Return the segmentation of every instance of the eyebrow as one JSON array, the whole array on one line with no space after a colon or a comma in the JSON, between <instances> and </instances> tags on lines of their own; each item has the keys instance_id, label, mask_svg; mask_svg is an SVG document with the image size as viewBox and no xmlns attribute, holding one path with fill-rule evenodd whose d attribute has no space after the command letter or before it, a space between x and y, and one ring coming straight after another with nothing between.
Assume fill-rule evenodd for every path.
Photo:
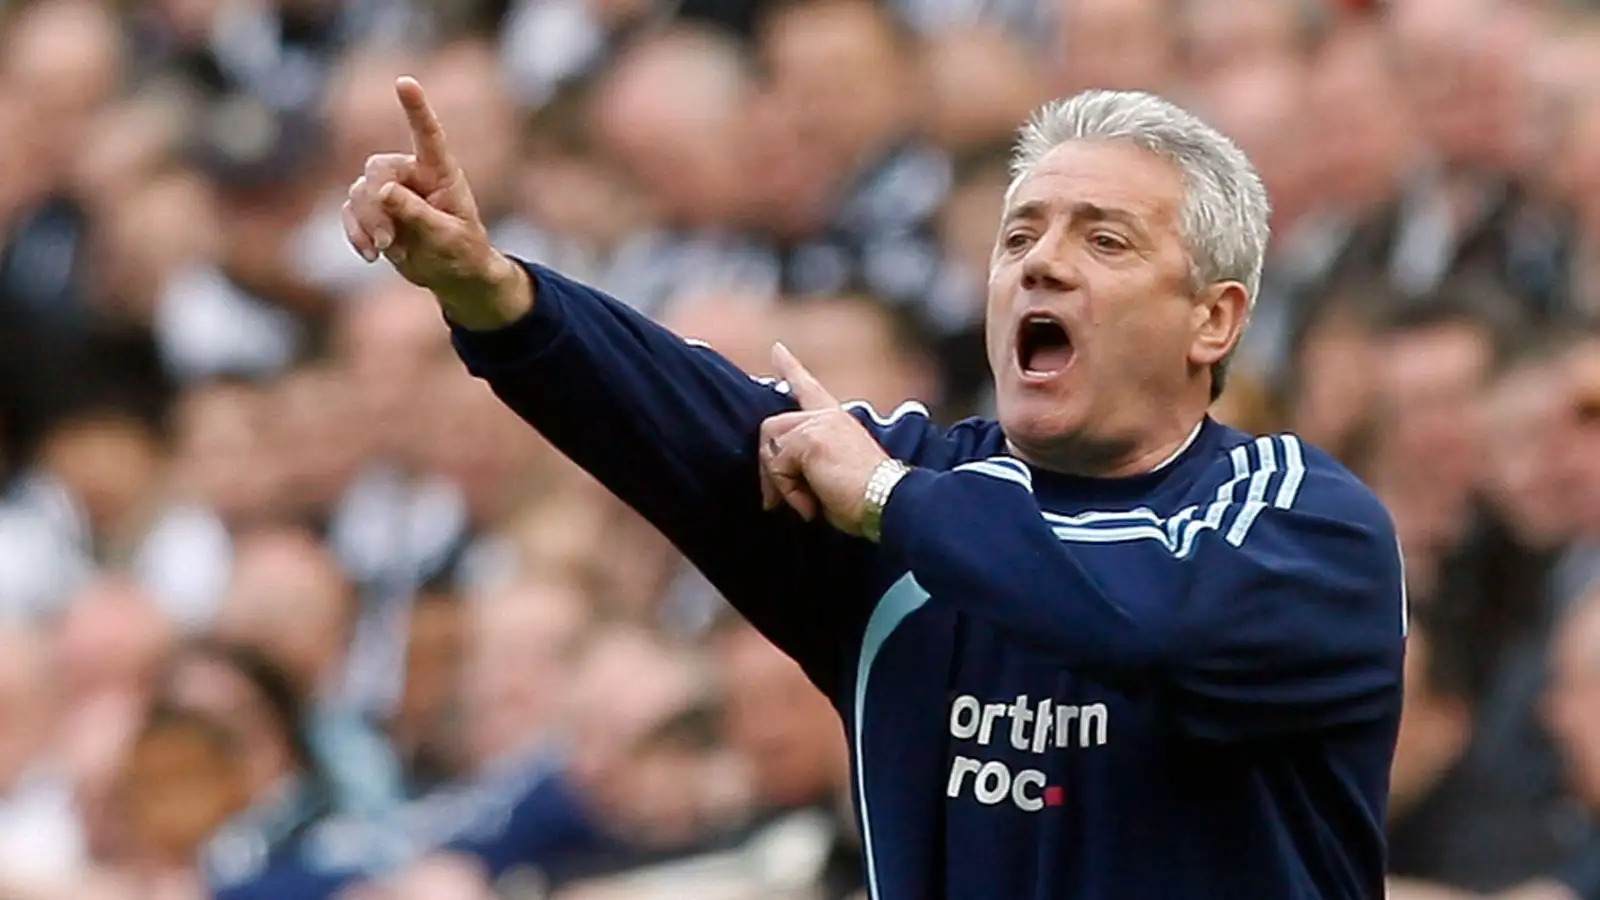
<instances>
[{"instance_id":1,"label":"eyebrow","mask_svg":"<svg viewBox=\"0 0 1600 900\"><path fill-rule=\"evenodd\" d=\"M1098 222L1114 221L1142 231L1137 216L1127 210L1102 206L1084 201L1072 204L1070 218L1075 221ZM1010 225L1019 220L1040 220L1048 217L1048 203L1038 200L1021 203L1008 212L1004 220L1004 225Z\"/></svg>"}]
</instances>

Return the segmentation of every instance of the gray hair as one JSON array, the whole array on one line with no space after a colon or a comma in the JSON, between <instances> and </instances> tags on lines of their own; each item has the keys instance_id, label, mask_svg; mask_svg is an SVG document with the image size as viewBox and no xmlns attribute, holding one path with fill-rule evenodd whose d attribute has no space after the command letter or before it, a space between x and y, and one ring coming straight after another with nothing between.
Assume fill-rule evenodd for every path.
<instances>
[{"instance_id":1,"label":"gray hair","mask_svg":"<svg viewBox=\"0 0 1600 900\"><path fill-rule=\"evenodd\" d=\"M1038 110L1021 130L1010 165L1011 181L1005 197L1008 208L1017 188L1047 153L1062 144L1074 141L1128 141L1171 162L1180 171L1186 188L1179 226L1189 258L1194 289L1222 281L1242 282L1248 296L1247 325L1259 291L1269 231L1270 205L1264 185L1250 160L1230 139L1192 113L1163 98L1146 92L1093 90L1047 104ZM1232 352L1213 367L1212 398L1221 393Z\"/></svg>"}]
</instances>

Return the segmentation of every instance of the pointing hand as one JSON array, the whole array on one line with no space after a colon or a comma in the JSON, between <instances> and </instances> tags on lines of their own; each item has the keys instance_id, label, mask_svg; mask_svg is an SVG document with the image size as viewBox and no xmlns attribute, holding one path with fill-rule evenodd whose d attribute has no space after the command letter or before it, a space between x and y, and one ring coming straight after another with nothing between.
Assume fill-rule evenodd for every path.
<instances>
[{"instance_id":1,"label":"pointing hand","mask_svg":"<svg viewBox=\"0 0 1600 900\"><path fill-rule=\"evenodd\" d=\"M412 133L412 153L381 153L368 158L364 172L352 185L342 211L347 238L358 253L370 263L382 256L407 280L433 292L449 317L463 327L489 329L514 321L532 305L532 287L521 268L494 249L464 173L450 152L443 128L417 80L405 76L396 82L396 92Z\"/></svg>"},{"instance_id":2,"label":"pointing hand","mask_svg":"<svg viewBox=\"0 0 1600 900\"><path fill-rule=\"evenodd\" d=\"M866 488L875 468L888 456L874 438L781 343L774 347L773 358L777 373L787 382L801 410L772 416L764 421L760 431L760 456L763 500L769 510L786 503L808 521L820 513L838 529L852 535L860 535Z\"/></svg>"}]
</instances>

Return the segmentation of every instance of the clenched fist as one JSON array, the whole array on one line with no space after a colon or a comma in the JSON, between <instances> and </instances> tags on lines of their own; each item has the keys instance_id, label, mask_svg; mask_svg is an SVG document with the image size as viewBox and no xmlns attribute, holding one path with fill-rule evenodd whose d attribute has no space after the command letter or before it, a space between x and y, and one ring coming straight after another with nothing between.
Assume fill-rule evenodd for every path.
<instances>
[{"instance_id":1,"label":"clenched fist","mask_svg":"<svg viewBox=\"0 0 1600 900\"><path fill-rule=\"evenodd\" d=\"M773 363L802 408L768 417L761 426L759 457L762 496L768 510L787 504L808 521L820 514L837 529L853 536L861 535L867 487L875 468L889 456L862 424L781 344L774 346Z\"/></svg>"},{"instance_id":2,"label":"clenched fist","mask_svg":"<svg viewBox=\"0 0 1600 900\"><path fill-rule=\"evenodd\" d=\"M533 301L531 282L518 265L494 249L465 176L449 151L444 131L417 80L403 76L395 86L412 134L413 152L376 154L368 159L364 172L352 185L342 211L347 237L357 252L370 263L382 256L407 280L434 293L448 318L464 328L486 330L510 323L528 311Z\"/></svg>"}]
</instances>

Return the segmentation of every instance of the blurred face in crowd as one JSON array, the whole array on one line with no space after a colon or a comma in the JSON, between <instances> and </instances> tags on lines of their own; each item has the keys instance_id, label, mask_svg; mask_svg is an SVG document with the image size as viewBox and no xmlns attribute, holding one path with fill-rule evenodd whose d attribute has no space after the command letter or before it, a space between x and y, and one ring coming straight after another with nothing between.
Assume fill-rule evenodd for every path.
<instances>
[{"instance_id":1,"label":"blurred face in crowd","mask_svg":"<svg viewBox=\"0 0 1600 900\"><path fill-rule=\"evenodd\" d=\"M321 517L331 511L363 460L364 435L350 426L355 399L347 378L332 366L311 366L290 371L280 378L265 396L271 441L281 465L280 500L289 512Z\"/></svg>"},{"instance_id":2,"label":"blurred face in crowd","mask_svg":"<svg viewBox=\"0 0 1600 900\"><path fill-rule=\"evenodd\" d=\"M735 365L747 372L766 372L771 370L771 348L778 335L780 315L767 298L742 293L714 292L688 296L672 304L662 317L663 324L680 336L705 342Z\"/></svg>"},{"instance_id":3,"label":"blurred face in crowd","mask_svg":"<svg viewBox=\"0 0 1600 900\"><path fill-rule=\"evenodd\" d=\"M933 37L923 51L922 71L930 89L928 133L945 147L955 150L985 146L1010 139L1016 128L1045 97L1046 89L1028 51L1006 32L996 29L957 30Z\"/></svg>"},{"instance_id":4,"label":"blurred face in crowd","mask_svg":"<svg viewBox=\"0 0 1600 900\"><path fill-rule=\"evenodd\" d=\"M428 293L400 279L386 279L364 293L351 298L340 309L335 328L335 347L339 362L348 377L358 417L374 442L373 452L390 457L409 454L406 440L417 422L416 400L428 381L438 370L438 365L449 353L448 330Z\"/></svg>"},{"instance_id":5,"label":"blurred face in crowd","mask_svg":"<svg viewBox=\"0 0 1600 900\"><path fill-rule=\"evenodd\" d=\"M791 239L808 237L826 225L834 210L839 189L837 173L833 165L805 136L807 128L800 113L786 95L769 87L759 92L751 102L747 124L749 135L749 172L756 173L750 180L752 216L759 226L776 237Z\"/></svg>"},{"instance_id":6,"label":"blurred face in crowd","mask_svg":"<svg viewBox=\"0 0 1600 900\"><path fill-rule=\"evenodd\" d=\"M123 773L121 798L136 849L149 862L188 869L208 838L249 803L245 766L219 725L186 717L158 724L141 735L131 748Z\"/></svg>"},{"instance_id":7,"label":"blurred face in crowd","mask_svg":"<svg viewBox=\"0 0 1600 900\"><path fill-rule=\"evenodd\" d=\"M686 754L655 740L662 727L700 702L702 689L689 661L646 632L621 628L605 631L591 642L575 676L569 675L568 716L578 754L572 759L572 772L588 798L606 819L627 831L659 837L679 831L692 816L700 785L684 764ZM664 771L677 777L662 778Z\"/></svg>"},{"instance_id":8,"label":"blurred face in crowd","mask_svg":"<svg viewBox=\"0 0 1600 900\"><path fill-rule=\"evenodd\" d=\"M566 459L553 454L545 460L542 476L550 493L534 501L518 512L506 526L506 534L514 542L521 571L529 577L585 581L604 569L612 559L605 542L609 496Z\"/></svg>"},{"instance_id":9,"label":"blurred face in crowd","mask_svg":"<svg viewBox=\"0 0 1600 900\"><path fill-rule=\"evenodd\" d=\"M718 227L743 220L749 203L745 163L747 118L751 101L752 82L737 45L715 33L672 32L637 45L610 70L593 99L592 122L597 145L647 190L671 225Z\"/></svg>"},{"instance_id":10,"label":"blurred face in crowd","mask_svg":"<svg viewBox=\"0 0 1600 900\"><path fill-rule=\"evenodd\" d=\"M216 383L194 387L180 396L175 414L178 476L188 495L206 504L228 523L237 524L264 513L271 505L278 490L280 461L270 450L266 432L266 408L260 388L239 384Z\"/></svg>"},{"instance_id":11,"label":"blurred face in crowd","mask_svg":"<svg viewBox=\"0 0 1600 900\"><path fill-rule=\"evenodd\" d=\"M39 118L29 136L48 150L47 161L59 165L72 157L70 152L89 113L112 94L120 75L121 55L117 25L102 5L88 0L52 0L32 6L11 30L0 50L0 85L31 101L46 115Z\"/></svg>"},{"instance_id":12,"label":"blurred face in crowd","mask_svg":"<svg viewBox=\"0 0 1600 900\"><path fill-rule=\"evenodd\" d=\"M1360 212L1390 200L1414 161L1415 143L1401 85L1397 83L1382 33L1374 26L1347 26L1330 38L1316 53L1310 71L1308 106L1311 116L1302 111L1293 116L1307 130L1315 129L1301 148L1315 161L1309 169L1313 203L1336 203L1346 210Z\"/></svg>"},{"instance_id":13,"label":"blurred face in crowd","mask_svg":"<svg viewBox=\"0 0 1600 900\"><path fill-rule=\"evenodd\" d=\"M1533 12L1514 5L1493 5L1473 0L1409 0L1396 4L1390 19L1397 46L1402 88L1406 88L1413 110L1436 149L1452 162L1521 171L1530 148L1530 52L1533 35Z\"/></svg>"},{"instance_id":14,"label":"blurred face in crowd","mask_svg":"<svg viewBox=\"0 0 1600 900\"><path fill-rule=\"evenodd\" d=\"M912 76L912 55L885 10L865 0L827 0L818 3L794 4L781 10L765 23L759 40L761 53L773 93L794 115L799 136L809 151L825 161L834 178L846 177L884 150L886 142L898 138L921 111L920 94Z\"/></svg>"},{"instance_id":15,"label":"blurred face in crowd","mask_svg":"<svg viewBox=\"0 0 1600 900\"><path fill-rule=\"evenodd\" d=\"M522 583L471 602L468 608L466 667L464 673L464 691L472 756L481 764L526 748L531 741L548 738L559 726L566 694L591 616L586 597L573 586L554 581Z\"/></svg>"},{"instance_id":16,"label":"blurred face in crowd","mask_svg":"<svg viewBox=\"0 0 1600 900\"><path fill-rule=\"evenodd\" d=\"M203 652L181 654L168 674L167 695L175 705L215 720L234 736L237 744L236 754L242 765L242 777L247 795L252 799L275 788L297 768L285 727L254 683L225 658Z\"/></svg>"},{"instance_id":17,"label":"blurred face in crowd","mask_svg":"<svg viewBox=\"0 0 1600 900\"><path fill-rule=\"evenodd\" d=\"M1456 484L1466 484L1475 472L1479 444L1478 401L1492 361L1493 346L1485 326L1463 322L1447 322L1388 336L1381 340L1379 362L1379 389L1386 402L1402 414L1397 426L1405 430L1396 449L1426 464L1435 477Z\"/></svg>"},{"instance_id":18,"label":"blurred face in crowd","mask_svg":"<svg viewBox=\"0 0 1600 900\"><path fill-rule=\"evenodd\" d=\"M785 806L817 802L829 798L842 784L849 766L843 738L834 709L797 666L755 630L741 625L719 639L717 648L724 700L724 721L729 740L751 769L760 798L771 805Z\"/></svg>"},{"instance_id":19,"label":"blurred face in crowd","mask_svg":"<svg viewBox=\"0 0 1600 900\"><path fill-rule=\"evenodd\" d=\"M1523 367L1506 374L1492 389L1484 403L1486 490L1520 537L1532 547L1552 547L1568 536L1574 524L1575 488L1560 465L1551 461L1565 459L1572 451L1572 397L1559 364L1547 362Z\"/></svg>"},{"instance_id":20,"label":"blurred face in crowd","mask_svg":"<svg viewBox=\"0 0 1600 900\"><path fill-rule=\"evenodd\" d=\"M422 413L414 419L413 444L410 456L435 475L450 479L464 494L473 526L486 527L496 525L518 499L523 477L537 474L535 463L544 447L519 418L502 404L485 383L467 374L457 363L435 368L428 382L410 402Z\"/></svg>"},{"instance_id":21,"label":"blurred face in crowd","mask_svg":"<svg viewBox=\"0 0 1600 900\"><path fill-rule=\"evenodd\" d=\"M136 172L130 174L139 186L130 190L125 183L118 185L124 194L110 201L103 214L102 253L97 262L102 311L140 326L150 327L168 281L191 266L213 259L219 248L215 198L208 183L192 173L170 174L152 178Z\"/></svg>"},{"instance_id":22,"label":"blurred face in crowd","mask_svg":"<svg viewBox=\"0 0 1600 900\"><path fill-rule=\"evenodd\" d=\"M1389 410L1375 463L1374 485L1391 508L1406 547L1421 555L1450 546L1460 535L1472 489L1478 482L1482 460L1481 408L1478 402L1491 360L1492 348L1488 332L1474 324L1449 322L1382 337L1377 360L1378 400Z\"/></svg>"},{"instance_id":23,"label":"blurred face in crowd","mask_svg":"<svg viewBox=\"0 0 1600 900\"><path fill-rule=\"evenodd\" d=\"M1315 146L1301 115L1307 102L1306 66L1298 60L1278 57L1265 57L1250 61L1241 61L1215 76L1200 89L1213 125L1235 142L1255 164L1273 201L1274 225L1287 224L1309 211L1317 199L1312 196L1314 171L1308 163Z\"/></svg>"},{"instance_id":24,"label":"blurred face in crowd","mask_svg":"<svg viewBox=\"0 0 1600 900\"><path fill-rule=\"evenodd\" d=\"M347 55L333 74L326 100L326 118L332 129L333 155L337 161L333 167L338 172L361 171L369 155L409 146L410 138L404 118L394 104L393 85L398 76L414 70L414 60L403 54L378 50L368 50ZM451 141L456 144L456 129L473 127L472 123L451 121ZM433 98L434 85L430 82L430 102Z\"/></svg>"},{"instance_id":25,"label":"blurred face in crowd","mask_svg":"<svg viewBox=\"0 0 1600 900\"><path fill-rule=\"evenodd\" d=\"M929 363L904 345L889 314L878 302L866 298L848 296L833 298L816 298L784 309L782 329L785 344L807 362L808 368L839 397L864 400L886 413L910 398L933 401L937 383Z\"/></svg>"},{"instance_id":26,"label":"blurred face in crowd","mask_svg":"<svg viewBox=\"0 0 1600 900\"><path fill-rule=\"evenodd\" d=\"M258 647L286 667L305 696L314 694L342 661L353 612L352 592L333 556L308 533L273 529L242 536L236 544L233 578L219 614L218 631L228 639Z\"/></svg>"},{"instance_id":27,"label":"blurred face in crowd","mask_svg":"<svg viewBox=\"0 0 1600 900\"><path fill-rule=\"evenodd\" d=\"M1003 210L1003 195L1009 179L1006 169L1000 165L994 165L973 174L955 185L941 213L940 227L942 244L948 257L972 274L980 276L987 272L994 246L994 223L1000 220Z\"/></svg>"},{"instance_id":28,"label":"blurred face in crowd","mask_svg":"<svg viewBox=\"0 0 1600 900\"><path fill-rule=\"evenodd\" d=\"M452 595L430 591L420 594L413 602L406 636L404 684L399 706L389 731L407 753L413 753L425 746L443 749L451 765L457 761L457 751L465 737L457 733L454 715L460 706L463 667L467 649L465 614L460 600Z\"/></svg>"},{"instance_id":29,"label":"blurred face in crowd","mask_svg":"<svg viewBox=\"0 0 1600 900\"><path fill-rule=\"evenodd\" d=\"M990 274L987 323L988 357L995 381L998 417L1012 445L1029 460L1088 473L1112 475L1158 459L1132 460L1127 455L1153 439L1187 427L1193 410L1210 405L1206 370L1236 343L1245 311L1245 290L1235 282L1209 286L1197 295L1179 222L1186 189L1178 169L1164 160L1127 142L1073 141L1052 149L1018 185L999 233Z\"/></svg>"},{"instance_id":30,"label":"blurred face in crowd","mask_svg":"<svg viewBox=\"0 0 1600 900\"><path fill-rule=\"evenodd\" d=\"M1567 774L1572 790L1590 808L1600 807L1600 645L1600 597L1591 592L1572 611L1561 626L1552 650L1551 678L1546 707L1550 726L1567 765Z\"/></svg>"},{"instance_id":31,"label":"blurred face in crowd","mask_svg":"<svg viewBox=\"0 0 1600 900\"><path fill-rule=\"evenodd\" d=\"M125 526L130 516L143 513L146 501L157 486L163 467L162 451L148 426L126 415L105 412L66 422L48 435L41 453L44 470L56 478L75 496L94 531L101 536Z\"/></svg>"},{"instance_id":32,"label":"blurred face in crowd","mask_svg":"<svg viewBox=\"0 0 1600 900\"><path fill-rule=\"evenodd\" d=\"M75 701L101 692L143 694L173 639L171 627L148 593L132 582L108 577L89 584L72 597L66 611L56 626L55 645L58 684Z\"/></svg>"},{"instance_id":33,"label":"blurred face in crowd","mask_svg":"<svg viewBox=\"0 0 1600 900\"><path fill-rule=\"evenodd\" d=\"M1160 90L1171 79L1174 62L1173 32L1169 7L1165 0L1057 0L1062 31L1058 45L1061 54L1059 94L1068 94L1087 89L1131 89Z\"/></svg>"},{"instance_id":34,"label":"blurred face in crowd","mask_svg":"<svg viewBox=\"0 0 1600 900\"><path fill-rule=\"evenodd\" d=\"M1305 440L1331 453L1339 453L1368 412L1375 389L1373 338L1368 328L1353 314L1336 311L1318 321L1307 334L1297 358L1296 392L1287 404L1291 417L1291 429Z\"/></svg>"},{"instance_id":35,"label":"blurred face in crowd","mask_svg":"<svg viewBox=\"0 0 1600 900\"><path fill-rule=\"evenodd\" d=\"M1185 66L1190 76L1213 77L1236 65L1255 65L1264 62L1277 62L1299 53L1302 48L1305 25L1299 5L1278 0L1185 0L1181 5L1181 24Z\"/></svg>"}]
</instances>

